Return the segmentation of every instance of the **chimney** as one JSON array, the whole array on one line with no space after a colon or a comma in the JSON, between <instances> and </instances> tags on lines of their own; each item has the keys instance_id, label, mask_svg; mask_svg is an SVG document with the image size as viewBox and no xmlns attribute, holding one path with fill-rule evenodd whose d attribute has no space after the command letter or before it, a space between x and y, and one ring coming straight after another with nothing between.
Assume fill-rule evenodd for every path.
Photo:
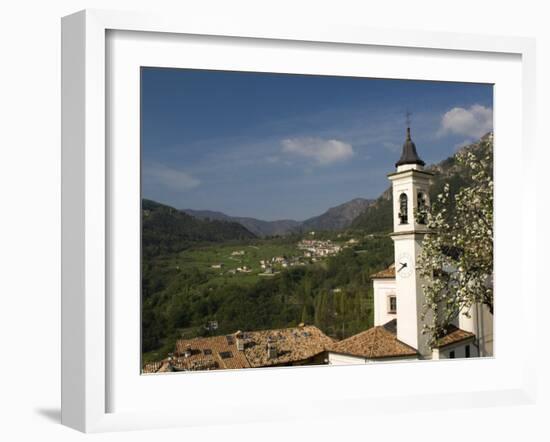
<instances>
[{"instance_id":1,"label":"chimney","mask_svg":"<svg viewBox=\"0 0 550 442\"><path fill-rule=\"evenodd\" d=\"M187 359L188 358L192 356L192 350L190 345L188 345L185 351L184 355Z\"/></svg>"},{"instance_id":2,"label":"chimney","mask_svg":"<svg viewBox=\"0 0 550 442\"><path fill-rule=\"evenodd\" d=\"M272 359L276 359L278 355L277 349L275 343L270 339L267 344L267 356L268 360Z\"/></svg>"},{"instance_id":3,"label":"chimney","mask_svg":"<svg viewBox=\"0 0 550 442\"><path fill-rule=\"evenodd\" d=\"M241 338L243 337L238 337L237 339L236 337L236 342L237 350L240 351L244 351L245 345L244 339Z\"/></svg>"},{"instance_id":4,"label":"chimney","mask_svg":"<svg viewBox=\"0 0 550 442\"><path fill-rule=\"evenodd\" d=\"M245 347L245 342L243 334L239 331L235 333L235 337L237 349L239 351L244 351Z\"/></svg>"}]
</instances>

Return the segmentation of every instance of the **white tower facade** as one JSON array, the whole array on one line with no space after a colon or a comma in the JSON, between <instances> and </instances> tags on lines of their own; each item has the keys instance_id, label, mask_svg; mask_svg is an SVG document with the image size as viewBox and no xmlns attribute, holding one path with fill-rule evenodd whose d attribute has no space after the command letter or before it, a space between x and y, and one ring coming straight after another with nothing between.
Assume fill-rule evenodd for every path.
<instances>
[{"instance_id":1,"label":"white tower facade","mask_svg":"<svg viewBox=\"0 0 550 442\"><path fill-rule=\"evenodd\" d=\"M421 219L417 219L417 210L429 205L429 186L433 174L424 170L424 163L417 154L416 147L411 138L409 128L407 128L407 137L403 147L402 156L396 164L396 172L389 174L388 177L392 183L393 205L393 232L391 236L394 242L397 307L397 339L417 349L422 356L428 357L432 354L427 343L428 337L422 334L423 324L421 317L424 300L420 277L416 269L417 258L420 252L424 236L427 232L426 226Z\"/></svg>"}]
</instances>

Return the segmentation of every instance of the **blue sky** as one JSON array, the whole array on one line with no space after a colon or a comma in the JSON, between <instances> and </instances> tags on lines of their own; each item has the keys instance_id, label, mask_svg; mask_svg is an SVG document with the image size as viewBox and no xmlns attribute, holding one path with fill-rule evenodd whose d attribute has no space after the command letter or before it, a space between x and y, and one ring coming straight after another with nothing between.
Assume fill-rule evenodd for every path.
<instances>
[{"instance_id":1,"label":"blue sky","mask_svg":"<svg viewBox=\"0 0 550 442\"><path fill-rule=\"evenodd\" d=\"M411 132L421 158L429 164L446 159L462 145L475 140L492 128L493 85L417 81L173 69L142 68L141 136L142 152L142 196L177 208L210 209L236 216L249 216L265 220L286 219L303 220L356 197L375 198L390 185L385 174L393 171L405 137L405 111L411 111Z\"/></svg>"}]
</instances>

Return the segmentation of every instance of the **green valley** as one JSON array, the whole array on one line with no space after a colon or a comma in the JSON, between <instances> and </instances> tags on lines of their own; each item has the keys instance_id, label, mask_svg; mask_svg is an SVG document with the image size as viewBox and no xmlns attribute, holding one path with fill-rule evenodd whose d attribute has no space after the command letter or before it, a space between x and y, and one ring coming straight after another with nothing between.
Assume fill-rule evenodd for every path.
<instances>
[{"instance_id":1,"label":"green valley","mask_svg":"<svg viewBox=\"0 0 550 442\"><path fill-rule=\"evenodd\" d=\"M324 239L312 240L306 236L306 240L315 244L330 244L339 251L324 257L307 256L313 253L303 248L302 238L297 235L271 239L223 242L216 244L199 244L176 253L160 255L143 261L143 348L145 361L158 359L170 352L177 338L229 333L239 330L257 330L295 326L300 323L315 324L328 334L338 338L348 336L372 325L372 292L369 275L390 263L393 259L391 241L387 236L364 235L356 232L345 235L327 232Z\"/></svg>"}]
</instances>

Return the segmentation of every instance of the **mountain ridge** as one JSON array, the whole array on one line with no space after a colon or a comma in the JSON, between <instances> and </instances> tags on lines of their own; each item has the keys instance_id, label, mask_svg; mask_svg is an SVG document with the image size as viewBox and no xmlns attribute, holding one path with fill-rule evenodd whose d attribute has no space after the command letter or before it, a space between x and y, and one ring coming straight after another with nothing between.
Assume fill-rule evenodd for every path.
<instances>
[{"instance_id":1,"label":"mountain ridge","mask_svg":"<svg viewBox=\"0 0 550 442\"><path fill-rule=\"evenodd\" d=\"M350 226L354 219L362 213L376 200L373 199L355 198L351 200L339 205L330 208L321 215L307 219L301 223L300 230L341 230Z\"/></svg>"},{"instance_id":2,"label":"mountain ridge","mask_svg":"<svg viewBox=\"0 0 550 442\"><path fill-rule=\"evenodd\" d=\"M303 221L285 219L272 221L267 221L250 217L231 216L219 211L186 209L177 209L147 200L151 204L167 207L171 210L194 219L207 222L203 226L212 238L219 238L212 230L216 227L229 234L230 239L236 238L263 237L278 236L320 230L336 231L350 228L364 231L368 233L375 233L390 232L392 225L392 196L390 186L376 199L369 199L358 197L328 209L320 215L309 218ZM430 190L430 198L434 202L437 194L441 192L445 182L449 182L452 189L458 189L471 182L471 177L456 163L456 153L446 159L425 168L434 173L434 182ZM482 151L485 141L493 135L491 131L482 137L476 142L463 146L457 152L469 150L475 153ZM184 221L197 237L195 230L196 226L189 220L179 219L180 224ZM235 224L241 226L245 231L235 230Z\"/></svg>"},{"instance_id":3,"label":"mountain ridge","mask_svg":"<svg viewBox=\"0 0 550 442\"><path fill-rule=\"evenodd\" d=\"M348 227L358 215L364 211L375 200L358 197L333 207L331 207L321 214L307 219L303 221L290 220L282 219L284 220L267 221L249 217L230 216L222 212L209 210L182 209L182 212L200 219L206 219L237 222L254 234L261 237L283 235L302 232L308 230L340 230Z\"/></svg>"},{"instance_id":4,"label":"mountain ridge","mask_svg":"<svg viewBox=\"0 0 550 442\"><path fill-rule=\"evenodd\" d=\"M244 217L228 215L222 212L209 210L182 209L182 212L200 219L207 219L223 221L229 221L236 222L242 225L248 230L258 236L268 236L283 235L290 232L300 224L300 221L290 220L283 220L267 221L251 217Z\"/></svg>"}]
</instances>

